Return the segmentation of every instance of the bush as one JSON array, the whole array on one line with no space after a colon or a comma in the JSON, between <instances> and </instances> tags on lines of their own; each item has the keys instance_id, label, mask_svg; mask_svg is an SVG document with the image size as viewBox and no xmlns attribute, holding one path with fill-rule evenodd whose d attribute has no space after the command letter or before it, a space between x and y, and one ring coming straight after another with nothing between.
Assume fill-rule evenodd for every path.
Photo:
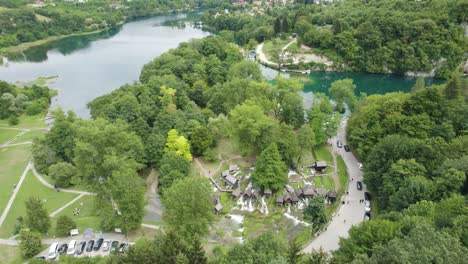
<instances>
[{"instance_id":1,"label":"bush","mask_svg":"<svg viewBox=\"0 0 468 264\"><path fill-rule=\"evenodd\" d=\"M40 114L44 109L42 103L38 101L34 101L26 107L26 114L31 116L34 115Z\"/></svg>"},{"instance_id":2,"label":"bush","mask_svg":"<svg viewBox=\"0 0 468 264\"><path fill-rule=\"evenodd\" d=\"M58 218L56 224L56 229L55 231L56 235L61 237L70 235L69 234L70 230L75 229L77 226L76 222L74 222L70 217L63 215L59 217Z\"/></svg>"},{"instance_id":3,"label":"bush","mask_svg":"<svg viewBox=\"0 0 468 264\"><path fill-rule=\"evenodd\" d=\"M19 235L20 243L20 247L22 255L27 258L30 258L34 256L40 252L42 247L41 243L41 239L40 235L37 234L23 229L24 230L21 230Z\"/></svg>"},{"instance_id":4,"label":"bush","mask_svg":"<svg viewBox=\"0 0 468 264\"><path fill-rule=\"evenodd\" d=\"M77 173L76 170L75 166L69 163L65 162L60 162L58 163L50 166L48 172L49 170L49 177L50 175L52 179L54 179L56 185L63 188L68 187L71 185L71 181L73 177Z\"/></svg>"},{"instance_id":5,"label":"bush","mask_svg":"<svg viewBox=\"0 0 468 264\"><path fill-rule=\"evenodd\" d=\"M20 122L19 121L18 117L15 114L11 115L8 119L8 121L9 125L14 126L12 125L16 125Z\"/></svg>"}]
</instances>

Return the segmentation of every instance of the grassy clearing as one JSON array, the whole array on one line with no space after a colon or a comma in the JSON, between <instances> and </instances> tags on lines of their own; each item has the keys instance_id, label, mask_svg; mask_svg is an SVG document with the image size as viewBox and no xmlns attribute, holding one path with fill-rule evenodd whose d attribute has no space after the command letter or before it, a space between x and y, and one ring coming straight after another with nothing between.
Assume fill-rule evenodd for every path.
<instances>
[{"instance_id":1,"label":"grassy clearing","mask_svg":"<svg viewBox=\"0 0 468 264\"><path fill-rule=\"evenodd\" d=\"M278 53L281 52L282 48L292 41L288 38L284 40L277 38L270 41L265 42L263 47L263 51L268 59L274 62L278 62Z\"/></svg>"},{"instance_id":2,"label":"grassy clearing","mask_svg":"<svg viewBox=\"0 0 468 264\"><path fill-rule=\"evenodd\" d=\"M345 163L341 156L337 156L337 160L338 172L339 180L341 188L339 192L342 193L343 193L346 187L348 180L347 168Z\"/></svg>"},{"instance_id":3,"label":"grassy clearing","mask_svg":"<svg viewBox=\"0 0 468 264\"><path fill-rule=\"evenodd\" d=\"M30 146L26 145L21 146L17 146L2 148L0 150L0 212L3 212L4 209L9 200L13 190L13 185L17 184L23 172L27 165L30 158Z\"/></svg>"},{"instance_id":4,"label":"grassy clearing","mask_svg":"<svg viewBox=\"0 0 468 264\"><path fill-rule=\"evenodd\" d=\"M16 246L12 246L0 245L0 263L7 264L20 264L25 262L25 260L21 255L20 248Z\"/></svg>"},{"instance_id":5,"label":"grassy clearing","mask_svg":"<svg viewBox=\"0 0 468 264\"><path fill-rule=\"evenodd\" d=\"M0 128L0 144L4 144L5 143L21 132L20 130L16 130L6 129Z\"/></svg>"},{"instance_id":6,"label":"grassy clearing","mask_svg":"<svg viewBox=\"0 0 468 264\"><path fill-rule=\"evenodd\" d=\"M33 128L46 127L45 123L42 119L44 118L44 114L38 114L40 115L30 116L24 115L20 117L19 118L19 124L17 125L11 126L8 124L8 120L2 119L4 120L0 120L0 126L2 126L14 128Z\"/></svg>"},{"instance_id":7,"label":"grassy clearing","mask_svg":"<svg viewBox=\"0 0 468 264\"><path fill-rule=\"evenodd\" d=\"M96 231L100 229L99 224L100 220L97 214L95 203L95 196L84 196L78 200L65 209L56 216L55 215L54 220L60 216L65 215L71 217L77 224L78 228L81 234L86 228L91 228ZM74 217L73 213L76 207L80 209L80 214L75 216Z\"/></svg>"},{"instance_id":8,"label":"grassy clearing","mask_svg":"<svg viewBox=\"0 0 468 264\"><path fill-rule=\"evenodd\" d=\"M153 240L158 233L160 231L150 228L141 227L139 229L129 232L127 237L127 241L135 241L141 239L148 239Z\"/></svg>"},{"instance_id":9,"label":"grassy clearing","mask_svg":"<svg viewBox=\"0 0 468 264\"><path fill-rule=\"evenodd\" d=\"M36 138L40 136L45 134L47 132L44 130L32 130L24 134L20 137L16 139L12 142L12 144L26 142L30 142L34 140Z\"/></svg>"},{"instance_id":10,"label":"grassy clearing","mask_svg":"<svg viewBox=\"0 0 468 264\"><path fill-rule=\"evenodd\" d=\"M325 161L330 164L333 164L333 157L328 146L329 145L324 144L323 145L316 147L314 150L316 158L321 161Z\"/></svg>"},{"instance_id":11,"label":"grassy clearing","mask_svg":"<svg viewBox=\"0 0 468 264\"><path fill-rule=\"evenodd\" d=\"M10 237L12 234L18 217L26 215L25 201L30 197L38 197L43 201L48 212L51 213L58 209L77 196L76 194L58 192L48 188L39 182L31 171L29 171L16 197L11 209L8 214L0 230L0 237Z\"/></svg>"},{"instance_id":12,"label":"grassy clearing","mask_svg":"<svg viewBox=\"0 0 468 264\"><path fill-rule=\"evenodd\" d=\"M322 179L324 187L326 190L330 190L335 188L335 185L333 179L332 180L331 176L327 175L328 176L322 176Z\"/></svg>"}]
</instances>

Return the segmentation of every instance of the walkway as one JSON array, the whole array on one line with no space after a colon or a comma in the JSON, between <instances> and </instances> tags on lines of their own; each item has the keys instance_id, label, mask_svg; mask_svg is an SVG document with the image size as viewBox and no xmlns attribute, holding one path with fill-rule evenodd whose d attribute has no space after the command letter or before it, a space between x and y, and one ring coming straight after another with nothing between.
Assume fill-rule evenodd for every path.
<instances>
[{"instance_id":1,"label":"walkway","mask_svg":"<svg viewBox=\"0 0 468 264\"><path fill-rule=\"evenodd\" d=\"M5 219L10 209L23 182L26 176L28 171L31 169L33 163L29 162L24 171L17 185L14 190L14 191L9 200L7 205L2 214L0 218L0 227L2 226Z\"/></svg>"},{"instance_id":2,"label":"walkway","mask_svg":"<svg viewBox=\"0 0 468 264\"><path fill-rule=\"evenodd\" d=\"M336 147L336 140L340 140L346 145L346 128L347 120L344 120L341 125L336 138L331 139L333 142L333 151L341 155L347 167L349 178L352 179L348 187L349 195L343 195L343 199L347 202L340 206L329 223L326 230L317 237L302 250L306 253L310 253L321 248L326 252L330 252L339 248L339 241L340 237L348 237L348 232L351 227L358 224L363 221L365 211L364 204L360 203L359 200L364 198L365 186L364 186L362 191L357 190L355 182L363 179L362 171L358 167L358 161L354 155L350 152L345 152L344 149Z\"/></svg>"}]
</instances>

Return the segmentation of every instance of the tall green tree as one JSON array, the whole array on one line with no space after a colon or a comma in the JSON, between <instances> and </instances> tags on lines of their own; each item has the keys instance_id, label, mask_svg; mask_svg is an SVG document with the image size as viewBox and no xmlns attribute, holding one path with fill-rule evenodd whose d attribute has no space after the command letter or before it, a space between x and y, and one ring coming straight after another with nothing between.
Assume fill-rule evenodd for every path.
<instances>
[{"instance_id":1,"label":"tall green tree","mask_svg":"<svg viewBox=\"0 0 468 264\"><path fill-rule=\"evenodd\" d=\"M303 210L304 219L314 224L313 228L317 230L318 229L319 229L327 222L327 218L325 210L324 197L319 195L315 195L309 202L308 206Z\"/></svg>"},{"instance_id":2,"label":"tall green tree","mask_svg":"<svg viewBox=\"0 0 468 264\"><path fill-rule=\"evenodd\" d=\"M277 34L281 32L282 27L280 18L278 18L280 17L276 18L274 25L274 30L275 34Z\"/></svg>"},{"instance_id":3,"label":"tall green tree","mask_svg":"<svg viewBox=\"0 0 468 264\"><path fill-rule=\"evenodd\" d=\"M276 191L282 188L288 182L287 175L287 168L283 161L282 161L276 144L272 142L266 149L262 151L256 163L255 169L251 176L254 184L256 186L267 189L268 188Z\"/></svg>"},{"instance_id":4,"label":"tall green tree","mask_svg":"<svg viewBox=\"0 0 468 264\"><path fill-rule=\"evenodd\" d=\"M164 212L164 219L169 226L177 230L182 237L189 240L194 236L204 236L208 231L208 229L213 220L213 207L211 194L212 190L210 184L206 178L196 177L190 177L174 182L170 188L165 191L163 202L166 209Z\"/></svg>"},{"instance_id":5,"label":"tall green tree","mask_svg":"<svg viewBox=\"0 0 468 264\"><path fill-rule=\"evenodd\" d=\"M166 142L166 148L163 150L167 153L168 152L173 152L185 158L191 162L192 158L190 151L190 144L187 139L183 136L178 134L178 130L172 129L168 132L168 136Z\"/></svg>"},{"instance_id":6,"label":"tall green tree","mask_svg":"<svg viewBox=\"0 0 468 264\"><path fill-rule=\"evenodd\" d=\"M49 215L43 203L39 198L35 197L31 197L25 202L26 210L26 224L32 231L36 231L45 234L49 229L51 225Z\"/></svg>"},{"instance_id":7,"label":"tall green tree","mask_svg":"<svg viewBox=\"0 0 468 264\"><path fill-rule=\"evenodd\" d=\"M330 94L336 103L336 109L340 112L344 112L344 103L346 102L351 111L354 109L356 99L354 93L356 87L353 83L353 79L345 79L341 80L338 80L332 83L329 89Z\"/></svg>"},{"instance_id":8,"label":"tall green tree","mask_svg":"<svg viewBox=\"0 0 468 264\"><path fill-rule=\"evenodd\" d=\"M59 237L65 237L69 235L71 230L77 228L77 224L73 219L68 216L64 215L62 215L57 218L56 223L55 230L55 234Z\"/></svg>"},{"instance_id":9,"label":"tall green tree","mask_svg":"<svg viewBox=\"0 0 468 264\"><path fill-rule=\"evenodd\" d=\"M460 97L463 95L462 90L462 85L460 80L460 76L456 73L454 73L450 78L447 83L445 87L444 93L448 99L455 99Z\"/></svg>"},{"instance_id":10,"label":"tall green tree","mask_svg":"<svg viewBox=\"0 0 468 264\"><path fill-rule=\"evenodd\" d=\"M42 247L41 239L40 235L37 234L23 229L24 230L21 230L18 237L20 241L20 247L22 255L26 258L30 258L36 255L41 251Z\"/></svg>"},{"instance_id":11,"label":"tall green tree","mask_svg":"<svg viewBox=\"0 0 468 264\"><path fill-rule=\"evenodd\" d=\"M48 175L52 178L57 186L62 188L69 187L72 183L73 176L74 177L76 177L77 173L76 167L72 164L65 162L60 162L58 163L50 166L48 171L49 171Z\"/></svg>"}]
</instances>

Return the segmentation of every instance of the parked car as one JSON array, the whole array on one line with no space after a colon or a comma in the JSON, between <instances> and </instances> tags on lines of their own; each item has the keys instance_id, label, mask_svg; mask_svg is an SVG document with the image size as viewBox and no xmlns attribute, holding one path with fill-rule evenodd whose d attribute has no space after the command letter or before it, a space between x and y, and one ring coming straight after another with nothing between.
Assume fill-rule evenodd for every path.
<instances>
[{"instance_id":1,"label":"parked car","mask_svg":"<svg viewBox=\"0 0 468 264\"><path fill-rule=\"evenodd\" d=\"M128 247L128 243L126 242L122 242L119 247L118 251L119 253L123 253L126 249Z\"/></svg>"},{"instance_id":2,"label":"parked car","mask_svg":"<svg viewBox=\"0 0 468 264\"><path fill-rule=\"evenodd\" d=\"M111 245L111 247L110 252L112 253L116 252L117 248L119 244L119 242L117 241L113 241Z\"/></svg>"},{"instance_id":3,"label":"parked car","mask_svg":"<svg viewBox=\"0 0 468 264\"><path fill-rule=\"evenodd\" d=\"M363 167L363 164L362 163L358 163L358 166L361 171Z\"/></svg>"},{"instance_id":4,"label":"parked car","mask_svg":"<svg viewBox=\"0 0 468 264\"><path fill-rule=\"evenodd\" d=\"M368 192L364 192L364 197L366 201L370 201L371 199L371 194Z\"/></svg>"},{"instance_id":5,"label":"parked car","mask_svg":"<svg viewBox=\"0 0 468 264\"><path fill-rule=\"evenodd\" d=\"M365 210L366 212L370 212L371 210L370 201L365 201Z\"/></svg>"},{"instance_id":6,"label":"parked car","mask_svg":"<svg viewBox=\"0 0 468 264\"><path fill-rule=\"evenodd\" d=\"M342 148L343 146L343 144L341 140L337 140L337 146L338 148Z\"/></svg>"},{"instance_id":7,"label":"parked car","mask_svg":"<svg viewBox=\"0 0 468 264\"><path fill-rule=\"evenodd\" d=\"M371 218L371 213L369 212L365 212L364 216L364 220L369 221Z\"/></svg>"},{"instance_id":8,"label":"parked car","mask_svg":"<svg viewBox=\"0 0 468 264\"><path fill-rule=\"evenodd\" d=\"M96 242L93 249L95 250L93 251L98 251L101 247L103 243L104 239L103 238L99 238Z\"/></svg>"},{"instance_id":9,"label":"parked car","mask_svg":"<svg viewBox=\"0 0 468 264\"><path fill-rule=\"evenodd\" d=\"M76 254L80 255L81 254L84 252L86 244L86 241L80 241L78 245L76 250Z\"/></svg>"},{"instance_id":10,"label":"parked car","mask_svg":"<svg viewBox=\"0 0 468 264\"><path fill-rule=\"evenodd\" d=\"M76 240L71 240L68 245L67 255L74 255L75 253Z\"/></svg>"},{"instance_id":11,"label":"parked car","mask_svg":"<svg viewBox=\"0 0 468 264\"><path fill-rule=\"evenodd\" d=\"M47 258L53 260L51 259L55 259L57 257L58 243L52 243L49 249L48 253Z\"/></svg>"},{"instance_id":12,"label":"parked car","mask_svg":"<svg viewBox=\"0 0 468 264\"><path fill-rule=\"evenodd\" d=\"M95 241L93 240L89 240L91 241L88 241L86 249L87 252L91 252L93 249L93 248Z\"/></svg>"},{"instance_id":13,"label":"parked car","mask_svg":"<svg viewBox=\"0 0 468 264\"><path fill-rule=\"evenodd\" d=\"M110 247L110 240L105 240L102 245L102 250L105 252L109 251Z\"/></svg>"},{"instance_id":14,"label":"parked car","mask_svg":"<svg viewBox=\"0 0 468 264\"><path fill-rule=\"evenodd\" d=\"M67 252L68 246L65 242L64 244L62 244L58 250L58 253L61 254L65 254Z\"/></svg>"},{"instance_id":15,"label":"parked car","mask_svg":"<svg viewBox=\"0 0 468 264\"><path fill-rule=\"evenodd\" d=\"M346 152L350 152L350 147L348 145L344 145L344 149Z\"/></svg>"},{"instance_id":16,"label":"parked car","mask_svg":"<svg viewBox=\"0 0 468 264\"><path fill-rule=\"evenodd\" d=\"M357 184L357 188L358 190L362 190L363 186L361 181L357 181L356 184Z\"/></svg>"}]
</instances>

